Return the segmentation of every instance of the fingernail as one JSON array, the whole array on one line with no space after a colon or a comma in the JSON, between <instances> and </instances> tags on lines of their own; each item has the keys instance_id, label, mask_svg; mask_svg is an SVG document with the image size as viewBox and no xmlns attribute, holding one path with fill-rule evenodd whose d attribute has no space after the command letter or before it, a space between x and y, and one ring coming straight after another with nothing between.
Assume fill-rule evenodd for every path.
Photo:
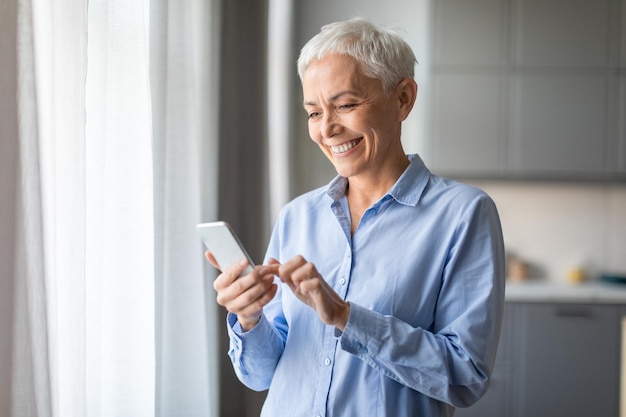
<instances>
[{"instance_id":1,"label":"fingernail","mask_svg":"<svg viewBox=\"0 0 626 417\"><path fill-rule=\"evenodd\" d=\"M246 259L242 259L241 261L240 259L239 265L241 266L245 266L247 264L247 260Z\"/></svg>"}]
</instances>

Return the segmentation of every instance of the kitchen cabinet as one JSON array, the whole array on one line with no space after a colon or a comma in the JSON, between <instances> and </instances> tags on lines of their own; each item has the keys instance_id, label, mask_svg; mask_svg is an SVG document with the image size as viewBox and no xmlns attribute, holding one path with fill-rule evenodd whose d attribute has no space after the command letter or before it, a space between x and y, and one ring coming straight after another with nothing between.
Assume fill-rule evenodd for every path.
<instances>
[{"instance_id":1,"label":"kitchen cabinet","mask_svg":"<svg viewBox=\"0 0 626 417\"><path fill-rule=\"evenodd\" d=\"M520 305L519 320L520 333L518 346L519 375L515 405L519 416L550 417L567 416L617 416L619 401L619 356L620 332L619 307L577 304Z\"/></svg>"},{"instance_id":2,"label":"kitchen cabinet","mask_svg":"<svg viewBox=\"0 0 626 417\"><path fill-rule=\"evenodd\" d=\"M507 32L508 14L506 2L502 0L453 0L433 3L431 20L432 58L429 83L430 97L428 104L431 114L430 132L426 135L428 143L426 163L435 173L459 176L474 175L490 177L501 175L504 169L505 143L507 124L504 116L507 86L507 38L501 35Z\"/></svg>"},{"instance_id":3,"label":"kitchen cabinet","mask_svg":"<svg viewBox=\"0 0 626 417\"><path fill-rule=\"evenodd\" d=\"M626 309L619 305L575 303L563 302L514 303L508 302L506 306L500 347L494 370L493 385L485 396L472 407L458 410L456 415L462 417L474 416L551 417L593 417L598 416L617 417L619 408L621 321Z\"/></svg>"},{"instance_id":4,"label":"kitchen cabinet","mask_svg":"<svg viewBox=\"0 0 626 417\"><path fill-rule=\"evenodd\" d=\"M580 180L626 180L626 107L625 48L619 46L626 38L626 0L580 0L565 3L559 0L450 0L433 3L432 31L433 45L431 77L432 87L430 105L432 112L428 163L434 172L453 177Z\"/></svg>"}]
</instances>

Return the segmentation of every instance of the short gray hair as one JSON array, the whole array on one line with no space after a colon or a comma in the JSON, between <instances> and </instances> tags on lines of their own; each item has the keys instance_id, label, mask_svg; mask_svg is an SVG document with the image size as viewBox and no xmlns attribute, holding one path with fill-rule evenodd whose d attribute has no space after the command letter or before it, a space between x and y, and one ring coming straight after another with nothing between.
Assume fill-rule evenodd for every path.
<instances>
[{"instance_id":1,"label":"short gray hair","mask_svg":"<svg viewBox=\"0 0 626 417\"><path fill-rule=\"evenodd\" d=\"M302 49L297 62L298 74L301 81L308 66L314 59L320 59L326 55L335 53L350 56L358 62L364 74L369 77L381 80L386 94L391 94L399 82L407 78L413 78L416 59L411 47L393 30L379 27L361 18L354 18L346 21L336 22L323 26L320 32L311 39L307 43Z\"/></svg>"}]
</instances>

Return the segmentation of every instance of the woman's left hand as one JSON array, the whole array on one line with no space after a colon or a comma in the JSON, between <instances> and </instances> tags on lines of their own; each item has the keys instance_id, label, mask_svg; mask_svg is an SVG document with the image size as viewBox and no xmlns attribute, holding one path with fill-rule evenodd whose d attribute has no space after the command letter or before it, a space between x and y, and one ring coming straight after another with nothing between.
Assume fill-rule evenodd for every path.
<instances>
[{"instance_id":1,"label":"woman's left hand","mask_svg":"<svg viewBox=\"0 0 626 417\"><path fill-rule=\"evenodd\" d=\"M296 297L316 311L321 321L327 325L331 325L343 331L348 320L350 309L349 303L343 300L323 278L321 277L313 263L309 262L303 257L299 255L281 265L278 269L278 275L283 283L288 285ZM279 262L272 259L270 263Z\"/></svg>"}]
</instances>

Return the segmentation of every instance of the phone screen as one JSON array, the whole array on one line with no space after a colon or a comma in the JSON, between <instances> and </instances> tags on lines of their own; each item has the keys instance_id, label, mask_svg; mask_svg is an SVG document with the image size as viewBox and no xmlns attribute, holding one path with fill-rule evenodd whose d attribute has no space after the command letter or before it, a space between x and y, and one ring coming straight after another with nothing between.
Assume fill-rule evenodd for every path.
<instances>
[{"instance_id":1,"label":"phone screen","mask_svg":"<svg viewBox=\"0 0 626 417\"><path fill-rule=\"evenodd\" d=\"M249 261L249 266L243 271L241 275L245 275L251 273L254 267L254 263L229 224L222 221L217 222L203 223L197 225L197 230L200 237L209 251L211 252L222 270L224 271L234 264L245 258Z\"/></svg>"}]
</instances>

